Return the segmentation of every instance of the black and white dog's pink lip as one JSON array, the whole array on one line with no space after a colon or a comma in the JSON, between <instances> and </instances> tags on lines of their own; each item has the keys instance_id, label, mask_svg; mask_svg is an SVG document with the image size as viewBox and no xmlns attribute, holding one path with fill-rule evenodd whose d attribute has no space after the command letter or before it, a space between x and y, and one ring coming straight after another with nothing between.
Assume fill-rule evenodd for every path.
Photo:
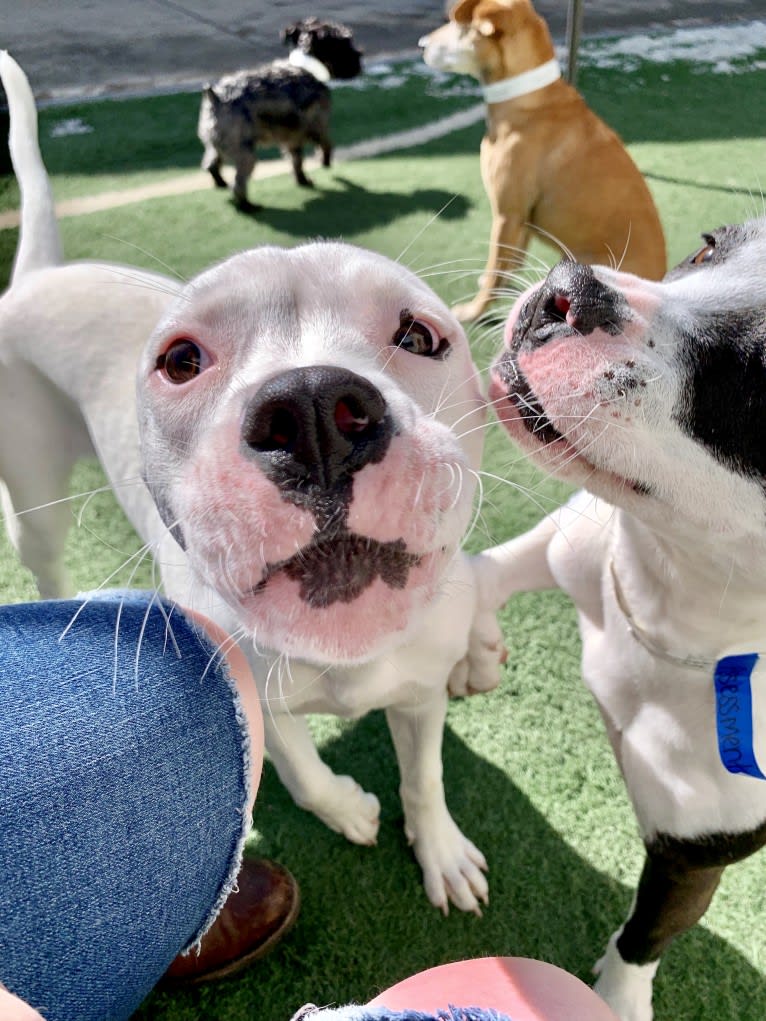
<instances>
[{"instance_id":1,"label":"black and white dog's pink lip","mask_svg":"<svg viewBox=\"0 0 766 1021\"><path fill-rule=\"evenodd\" d=\"M541 401L527 380L517 362L514 353L505 349L491 369L489 391L491 403L499 420L510 434L532 455L544 449L552 453L560 453L563 460L570 466L574 460L580 460L578 453L572 444L556 427L548 416Z\"/></svg>"},{"instance_id":2,"label":"black and white dog's pink lip","mask_svg":"<svg viewBox=\"0 0 766 1021\"><path fill-rule=\"evenodd\" d=\"M622 492L629 490L641 496L651 495L651 487L638 479L624 477L596 465L580 451L575 443L558 430L545 411L543 405L509 352L505 352L492 368L490 386L490 396L498 418L510 434L526 447L533 458L535 453L546 452L546 469L563 477L572 477L581 482L597 473L606 483ZM523 428L521 434L516 426L520 424ZM557 462L562 468L556 468Z\"/></svg>"},{"instance_id":3,"label":"black and white dog's pink lip","mask_svg":"<svg viewBox=\"0 0 766 1021\"><path fill-rule=\"evenodd\" d=\"M530 288L519 296L507 320L504 333L504 348L491 370L490 397L500 419L504 420L503 412L506 401L512 403L519 420L534 439L545 446L560 441L567 442L561 432L554 426L518 364L517 355L523 345L537 346L556 335L574 335L575 329L567 324L565 312L557 305L555 292L546 287L547 280ZM536 331L536 336L531 340L532 331Z\"/></svg>"},{"instance_id":4,"label":"black and white dog's pink lip","mask_svg":"<svg viewBox=\"0 0 766 1021\"><path fill-rule=\"evenodd\" d=\"M561 441L567 442L562 434L549 419L541 403L517 363L512 352L505 350L492 369L492 393L497 393L498 399L494 406L499 409L499 404L504 398L512 404L527 431L540 443L546 445Z\"/></svg>"}]
</instances>

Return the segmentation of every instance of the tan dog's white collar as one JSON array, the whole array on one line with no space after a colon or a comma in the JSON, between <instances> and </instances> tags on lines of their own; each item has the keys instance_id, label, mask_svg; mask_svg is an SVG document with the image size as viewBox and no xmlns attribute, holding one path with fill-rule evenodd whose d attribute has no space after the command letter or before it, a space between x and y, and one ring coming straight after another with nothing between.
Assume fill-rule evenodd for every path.
<instances>
[{"instance_id":1,"label":"tan dog's white collar","mask_svg":"<svg viewBox=\"0 0 766 1021\"><path fill-rule=\"evenodd\" d=\"M561 76L561 69L557 58L552 59L529 71L482 86L484 100L489 104L498 103L517 98L538 90L558 80Z\"/></svg>"},{"instance_id":2,"label":"tan dog's white collar","mask_svg":"<svg viewBox=\"0 0 766 1021\"><path fill-rule=\"evenodd\" d=\"M316 58L304 52L303 50L296 48L291 51L288 57L288 62L292 65L307 71L320 81L325 82L329 81L331 77L330 73L325 65Z\"/></svg>"}]
</instances>

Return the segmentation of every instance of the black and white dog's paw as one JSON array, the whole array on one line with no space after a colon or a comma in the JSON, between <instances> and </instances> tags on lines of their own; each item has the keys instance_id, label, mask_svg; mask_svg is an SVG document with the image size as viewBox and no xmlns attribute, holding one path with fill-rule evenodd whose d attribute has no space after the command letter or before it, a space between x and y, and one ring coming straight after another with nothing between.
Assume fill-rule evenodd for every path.
<instances>
[{"instance_id":1,"label":"black and white dog's paw","mask_svg":"<svg viewBox=\"0 0 766 1021\"><path fill-rule=\"evenodd\" d=\"M465 556L472 573L476 597L466 653L453 667L448 680L448 692L451 697L464 697L493 690L498 686L501 677L500 668L507 658L507 652L502 631L497 620L497 609L498 603L492 583L492 563L485 555Z\"/></svg>"},{"instance_id":2,"label":"black and white dog's paw","mask_svg":"<svg viewBox=\"0 0 766 1021\"><path fill-rule=\"evenodd\" d=\"M506 661L507 655L503 634L493 611L478 610L475 616L469 638L469 645L465 656L453 667L448 680L448 690L451 697L463 697L495 690L501 679L500 667Z\"/></svg>"},{"instance_id":3,"label":"black and white dog's paw","mask_svg":"<svg viewBox=\"0 0 766 1021\"><path fill-rule=\"evenodd\" d=\"M598 977L594 987L595 992L608 1004L621 1021L653 1021L652 999L653 980L659 964L655 961L644 965L630 964L623 960L616 945L621 929L612 936L603 957L594 965L594 972Z\"/></svg>"}]
</instances>

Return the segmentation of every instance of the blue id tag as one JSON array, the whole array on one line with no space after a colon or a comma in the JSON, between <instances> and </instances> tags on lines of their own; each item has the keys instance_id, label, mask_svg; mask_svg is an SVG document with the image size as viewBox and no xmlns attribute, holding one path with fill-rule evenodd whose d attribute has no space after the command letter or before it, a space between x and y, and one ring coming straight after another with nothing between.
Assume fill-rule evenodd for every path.
<instances>
[{"instance_id":1,"label":"blue id tag","mask_svg":"<svg viewBox=\"0 0 766 1021\"><path fill-rule=\"evenodd\" d=\"M730 773L744 773L755 778L766 779L757 762L753 746L753 726L751 681L752 673L760 657L757 653L727 656L717 661L714 676L716 699L716 718L719 753L722 763Z\"/></svg>"}]
</instances>

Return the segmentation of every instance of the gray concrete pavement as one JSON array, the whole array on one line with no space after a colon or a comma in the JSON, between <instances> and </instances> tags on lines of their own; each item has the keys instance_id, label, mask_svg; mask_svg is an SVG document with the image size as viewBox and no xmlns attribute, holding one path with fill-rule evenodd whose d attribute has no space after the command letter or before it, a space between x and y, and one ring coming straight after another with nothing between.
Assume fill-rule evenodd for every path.
<instances>
[{"instance_id":1,"label":"gray concrete pavement","mask_svg":"<svg viewBox=\"0 0 766 1021\"><path fill-rule=\"evenodd\" d=\"M340 21L352 27L359 42L370 56L414 49L420 36L443 21L444 0L380 0L378 5L357 0L334 0L313 3L309 0L221 0L217 4L199 0L0 0L0 46L9 49L25 68L39 99L92 94L142 92L202 81L239 67L250 66L281 54L280 30L293 19L313 14ZM583 35L625 32L661 26L766 18L766 0L584 0ZM537 0L536 7L546 17L557 40L563 42L566 29L567 0Z\"/></svg>"}]
</instances>

